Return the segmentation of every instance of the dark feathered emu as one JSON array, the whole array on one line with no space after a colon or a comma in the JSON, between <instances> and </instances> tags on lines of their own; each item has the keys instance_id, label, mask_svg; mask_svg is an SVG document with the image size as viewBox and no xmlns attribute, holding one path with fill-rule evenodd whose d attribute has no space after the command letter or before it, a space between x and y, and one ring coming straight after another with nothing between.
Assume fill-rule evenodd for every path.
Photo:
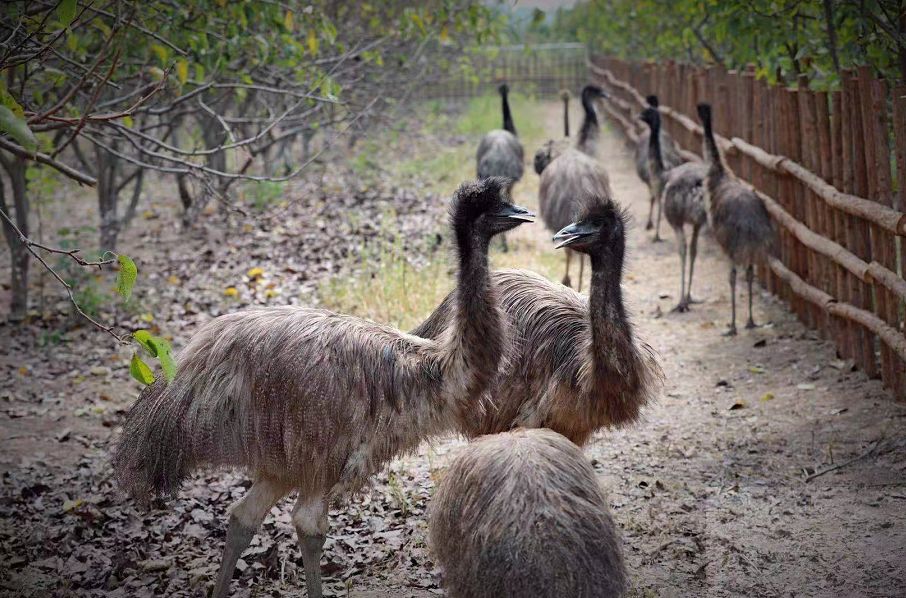
<instances>
[{"instance_id":1,"label":"dark feathered emu","mask_svg":"<svg viewBox=\"0 0 906 598\"><path fill-rule=\"evenodd\" d=\"M493 271L491 278L505 315L508 333L505 353L496 378L458 430L467 437L503 432L518 427L552 429L580 445L586 443L594 432L605 427L622 427L638 420L641 410L657 393L664 376L651 348L636 338L634 327L623 304L621 281L624 262L626 215L607 194L579 198L579 221L569 226L557 236L560 246L569 246L591 257L592 275L589 298L534 273L522 270ZM456 297L451 294L413 334L428 338L440 338L452 323Z\"/></svg>"},{"instance_id":2,"label":"dark feathered emu","mask_svg":"<svg viewBox=\"0 0 906 598\"><path fill-rule=\"evenodd\" d=\"M658 196L668 222L673 229L676 237L681 266L681 290L678 303L672 311L687 312L692 301L691 290L699 234L702 227L707 221L707 214L704 201L704 180L707 174L707 167L701 162L688 162L666 170L660 143L660 115L657 109L649 107L642 114L642 119L650 128L648 159L653 192ZM692 227L691 240L688 247L689 259L688 284L686 280L686 269L687 247L685 228L687 224Z\"/></svg>"},{"instance_id":3,"label":"dark feathered emu","mask_svg":"<svg viewBox=\"0 0 906 598\"><path fill-rule=\"evenodd\" d=\"M611 197L608 175L603 166L594 158L575 148L568 148L559 156L542 172L539 189L539 214L549 231L555 233L574 220L577 207L577 199L584 197ZM565 260L565 273L562 283L567 286L572 286L569 273L572 251L567 249ZM580 264L578 288L581 289L584 267L584 260L580 254Z\"/></svg>"},{"instance_id":4,"label":"dark feathered emu","mask_svg":"<svg viewBox=\"0 0 906 598\"><path fill-rule=\"evenodd\" d=\"M534 169L536 174L540 175L550 162L558 156L570 146L569 115L569 105L570 95L567 90L562 90L560 96L564 106L564 137L560 139L551 139L545 142L536 152L534 158Z\"/></svg>"},{"instance_id":5,"label":"dark feathered emu","mask_svg":"<svg viewBox=\"0 0 906 598\"><path fill-rule=\"evenodd\" d=\"M429 543L443 571L443 586L451 598L599 598L624 596L628 585L628 575L623 558L620 533L610 513L607 498L594 470L580 449L561 435L547 429L521 430L482 437L465 448L445 473L430 506Z\"/></svg>"},{"instance_id":6,"label":"dark feathered emu","mask_svg":"<svg viewBox=\"0 0 906 598\"><path fill-rule=\"evenodd\" d=\"M715 141L712 125L712 112L710 104L703 103L696 106L704 129L703 153L708 168L705 189L705 199L711 228L719 245L731 262L729 277L731 292L731 320L726 335L737 334L735 296L737 266L745 266L748 291L748 317L746 328L756 327L752 314L752 289L754 277L754 266L768 254L776 239L774 227L763 203L753 190L740 182L725 164Z\"/></svg>"},{"instance_id":7,"label":"dark feathered emu","mask_svg":"<svg viewBox=\"0 0 906 598\"><path fill-rule=\"evenodd\" d=\"M655 190L649 167L649 151L650 129L646 127L639 136L635 153L635 162L637 173L641 180L649 186L650 194L650 205L648 219L646 225L646 231L655 228L654 241L660 241L659 230L661 211L660 197ZM664 170L670 170L686 162L681 156L674 141L667 131L662 127L660 131L660 141ZM657 95L648 95L646 100L650 108L658 109L659 101ZM653 222L654 209L657 202L658 207L657 226Z\"/></svg>"},{"instance_id":8,"label":"dark feathered emu","mask_svg":"<svg viewBox=\"0 0 906 598\"><path fill-rule=\"evenodd\" d=\"M487 251L490 237L531 219L529 212L508 202L509 180L494 177L460 186L451 204L451 220L458 252L458 285L454 293L451 327L432 342L368 320L324 310L290 306L251 309L216 318L200 329L181 353L176 378L168 384L161 379L145 389L131 409L112 459L120 485L139 500L175 494L184 480L202 466L243 468L255 482L231 512L223 559L213 596L225 597L236 562L271 507L288 492L299 491L292 517L300 541L309 596L321 596L319 561L327 529L327 507L329 500L357 490L390 459L414 448L426 437L456 429L472 409L470 398L481 394L495 375L504 344L505 322L488 274Z\"/></svg>"},{"instance_id":9,"label":"dark feathered emu","mask_svg":"<svg viewBox=\"0 0 906 598\"><path fill-rule=\"evenodd\" d=\"M576 147L582 152L594 158L597 156L597 146L600 133L600 127L595 106L595 102L601 98L610 98L608 94L598 86L594 85L586 85L581 92L581 102L583 109L583 120L579 132Z\"/></svg>"},{"instance_id":10,"label":"dark feathered emu","mask_svg":"<svg viewBox=\"0 0 906 598\"><path fill-rule=\"evenodd\" d=\"M495 176L506 177L511 180L511 186L522 179L524 171L524 153L522 145L518 138L512 117L508 99L509 89L506 84L501 84L498 89L501 97L503 118L503 128L490 131L481 139L476 156L478 178L482 179ZM501 240L504 250L507 248L506 237L502 235Z\"/></svg>"}]
</instances>

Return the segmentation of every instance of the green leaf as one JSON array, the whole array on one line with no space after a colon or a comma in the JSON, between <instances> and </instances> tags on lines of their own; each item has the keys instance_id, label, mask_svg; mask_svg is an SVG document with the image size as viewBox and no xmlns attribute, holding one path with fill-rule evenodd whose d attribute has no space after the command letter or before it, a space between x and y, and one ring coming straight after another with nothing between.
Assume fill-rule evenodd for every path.
<instances>
[{"instance_id":1,"label":"green leaf","mask_svg":"<svg viewBox=\"0 0 906 598\"><path fill-rule=\"evenodd\" d=\"M116 281L116 290L123 298L127 302L131 296L133 287L137 277L137 268L132 259L125 255L121 254L116 258L120 265Z\"/></svg>"},{"instance_id":2,"label":"green leaf","mask_svg":"<svg viewBox=\"0 0 906 598\"><path fill-rule=\"evenodd\" d=\"M307 36L307 44L309 51L312 55L317 55L319 46L319 42L315 32L313 29L309 29Z\"/></svg>"},{"instance_id":3,"label":"green leaf","mask_svg":"<svg viewBox=\"0 0 906 598\"><path fill-rule=\"evenodd\" d=\"M152 371L148 365L139 357L137 353L134 353L130 363L130 375L139 382L146 385L152 384L155 379Z\"/></svg>"},{"instance_id":4,"label":"green leaf","mask_svg":"<svg viewBox=\"0 0 906 598\"><path fill-rule=\"evenodd\" d=\"M77 0L62 0L57 9L57 15L64 26L67 27L72 23L76 15L77 5Z\"/></svg>"},{"instance_id":5,"label":"green leaf","mask_svg":"<svg viewBox=\"0 0 906 598\"><path fill-rule=\"evenodd\" d=\"M183 59L179 59L176 63L176 71L178 79L181 84L185 84L188 78L188 69L189 65L187 60Z\"/></svg>"},{"instance_id":6,"label":"green leaf","mask_svg":"<svg viewBox=\"0 0 906 598\"><path fill-rule=\"evenodd\" d=\"M151 44L151 48L158 58L160 60L161 64L166 65L169 57L169 50L165 47L159 44Z\"/></svg>"},{"instance_id":7,"label":"green leaf","mask_svg":"<svg viewBox=\"0 0 906 598\"><path fill-rule=\"evenodd\" d=\"M175 378L176 372L176 364L172 356L172 349L169 343L164 339L160 337L152 337L151 342L153 342L157 352L157 356L168 382L170 382Z\"/></svg>"},{"instance_id":8,"label":"green leaf","mask_svg":"<svg viewBox=\"0 0 906 598\"><path fill-rule=\"evenodd\" d=\"M36 151L38 143L36 138L28 126L24 118L18 116L5 105L0 107L0 132L6 133L29 151Z\"/></svg>"},{"instance_id":9,"label":"green leaf","mask_svg":"<svg viewBox=\"0 0 906 598\"><path fill-rule=\"evenodd\" d=\"M132 337L153 357L157 357L156 347L150 342L153 337L147 330L142 329L134 332Z\"/></svg>"}]
</instances>

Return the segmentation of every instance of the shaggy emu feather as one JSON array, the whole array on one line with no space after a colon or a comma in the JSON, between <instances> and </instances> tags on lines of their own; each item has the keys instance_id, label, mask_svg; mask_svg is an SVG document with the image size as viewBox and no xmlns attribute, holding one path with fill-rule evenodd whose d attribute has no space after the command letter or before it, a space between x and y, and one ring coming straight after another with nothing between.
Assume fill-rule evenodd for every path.
<instances>
[{"instance_id":1,"label":"shaggy emu feather","mask_svg":"<svg viewBox=\"0 0 906 598\"><path fill-rule=\"evenodd\" d=\"M664 376L651 348L635 338L634 329L623 305L621 283L624 256L626 215L607 195L581 196L579 213L586 235L573 241L575 250L591 256L592 278L589 298L534 273L522 270L495 271L491 277L506 317L507 347L495 381L470 413L459 431L468 437L501 432L518 427L552 429L583 445L598 428L625 426L637 420L642 407L654 397ZM426 338L439 338L452 323L456 297L452 294L412 333Z\"/></svg>"},{"instance_id":2,"label":"shaggy emu feather","mask_svg":"<svg viewBox=\"0 0 906 598\"><path fill-rule=\"evenodd\" d=\"M771 219L763 203L753 190L741 183L725 165L714 138L711 106L703 102L696 107L704 128L703 154L708 167L705 190L705 199L711 228L719 245L731 262L729 281L731 289L731 319L726 335L736 335L736 299L735 295L737 266L745 266L748 291L748 317L746 328L756 327L752 314L752 289L754 278L754 265L764 258L775 244L776 235Z\"/></svg>"},{"instance_id":3,"label":"shaggy emu feather","mask_svg":"<svg viewBox=\"0 0 906 598\"><path fill-rule=\"evenodd\" d=\"M660 241L659 231L661 206L658 202L658 216L656 229L653 219L655 205L661 198L654 186L654 181L650 173L649 161L650 129L646 127L639 136L635 152L635 164L637 173L641 180L649 186L650 194L650 203L648 219L646 225L646 231L655 228L655 241ZM674 140L665 129L661 128L659 138L665 172L669 171L685 162L679 153ZM646 100L650 108L658 109L659 103L657 95L648 95Z\"/></svg>"},{"instance_id":4,"label":"shaggy emu feather","mask_svg":"<svg viewBox=\"0 0 906 598\"><path fill-rule=\"evenodd\" d=\"M591 465L578 447L550 429L522 430L482 437L465 448L445 473L430 508L429 543L443 570L443 586L452 598L521 598L527 596L543 598L599 598L623 596L628 584L619 531L611 515L606 496Z\"/></svg>"},{"instance_id":5,"label":"shaggy emu feather","mask_svg":"<svg viewBox=\"0 0 906 598\"><path fill-rule=\"evenodd\" d=\"M299 491L292 517L299 537L310 597L321 595L319 561L327 527L327 501L358 489L391 458L415 448L423 438L460 427L459 421L471 410L470 399L483 391L493 377L504 345L503 317L488 276L487 253L489 238L528 219L529 213L508 202L509 180L493 178L461 185L453 200L450 213L459 257L458 288L454 292L452 326L433 342L366 320L324 310L290 306L252 309L216 318L200 329L180 354L178 376L168 384L161 379L145 389L131 409L114 454L113 465L120 484L139 500L174 494L193 471L204 466L240 467L254 476L254 485L232 509L222 564L214 596L226 596L236 562L271 507L288 492Z\"/></svg>"},{"instance_id":6,"label":"shaggy emu feather","mask_svg":"<svg viewBox=\"0 0 906 598\"><path fill-rule=\"evenodd\" d=\"M672 311L687 312L692 302L691 289L700 230L707 220L707 215L704 202L704 179L707 174L707 167L701 162L690 162L665 170L660 141L660 116L657 109L649 107L642 114L642 119L650 128L648 159L653 192L659 197L659 206L663 207L668 222L673 229L676 237L681 266L681 290L678 303ZM688 283L686 281L686 266L687 248L685 227L688 223L692 228L692 235L688 250L690 256ZM661 208L658 212L658 230L660 220Z\"/></svg>"}]
</instances>

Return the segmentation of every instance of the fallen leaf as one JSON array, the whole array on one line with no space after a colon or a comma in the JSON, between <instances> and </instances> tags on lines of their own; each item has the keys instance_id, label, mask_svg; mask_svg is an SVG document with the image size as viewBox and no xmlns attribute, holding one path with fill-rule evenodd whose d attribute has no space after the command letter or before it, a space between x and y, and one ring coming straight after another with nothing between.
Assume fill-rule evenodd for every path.
<instances>
[{"instance_id":1,"label":"fallen leaf","mask_svg":"<svg viewBox=\"0 0 906 598\"><path fill-rule=\"evenodd\" d=\"M228 296L229 297L234 297L238 295L238 290L234 287L230 286L232 287L227 287L224 291L224 295Z\"/></svg>"},{"instance_id":2,"label":"fallen leaf","mask_svg":"<svg viewBox=\"0 0 906 598\"><path fill-rule=\"evenodd\" d=\"M765 373L765 368L759 365L752 365L754 366L749 366L748 370L752 373L761 374Z\"/></svg>"},{"instance_id":3,"label":"fallen leaf","mask_svg":"<svg viewBox=\"0 0 906 598\"><path fill-rule=\"evenodd\" d=\"M264 270L259 267L255 267L247 270L247 276L252 279L260 278L264 274Z\"/></svg>"},{"instance_id":4,"label":"fallen leaf","mask_svg":"<svg viewBox=\"0 0 906 598\"><path fill-rule=\"evenodd\" d=\"M761 397L760 401L770 401L774 399L775 395L771 392L767 392Z\"/></svg>"},{"instance_id":5,"label":"fallen leaf","mask_svg":"<svg viewBox=\"0 0 906 598\"><path fill-rule=\"evenodd\" d=\"M813 390L816 388L815 384L809 383L801 383L796 386L800 390Z\"/></svg>"},{"instance_id":6,"label":"fallen leaf","mask_svg":"<svg viewBox=\"0 0 906 598\"><path fill-rule=\"evenodd\" d=\"M170 285L179 285L181 281L180 278L175 275L170 275L167 280Z\"/></svg>"}]
</instances>

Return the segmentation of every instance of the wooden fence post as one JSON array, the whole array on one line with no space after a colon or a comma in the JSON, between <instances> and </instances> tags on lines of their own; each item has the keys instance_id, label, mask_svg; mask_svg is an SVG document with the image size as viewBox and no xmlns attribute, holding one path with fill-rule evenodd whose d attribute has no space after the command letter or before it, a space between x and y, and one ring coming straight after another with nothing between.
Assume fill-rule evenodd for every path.
<instances>
[{"instance_id":1,"label":"wooden fence post","mask_svg":"<svg viewBox=\"0 0 906 598\"><path fill-rule=\"evenodd\" d=\"M894 207L901 211L906 207L906 81L902 81L895 86L892 94L894 143L897 168L897 194ZM899 364L900 375L898 381L898 386L896 393L899 400L906 400L906 364L901 360ZM906 250L906 245L902 238L897 239L899 252ZM899 273L902 278L906 267L902 264ZM898 309L903 310L902 302Z\"/></svg>"}]
</instances>

